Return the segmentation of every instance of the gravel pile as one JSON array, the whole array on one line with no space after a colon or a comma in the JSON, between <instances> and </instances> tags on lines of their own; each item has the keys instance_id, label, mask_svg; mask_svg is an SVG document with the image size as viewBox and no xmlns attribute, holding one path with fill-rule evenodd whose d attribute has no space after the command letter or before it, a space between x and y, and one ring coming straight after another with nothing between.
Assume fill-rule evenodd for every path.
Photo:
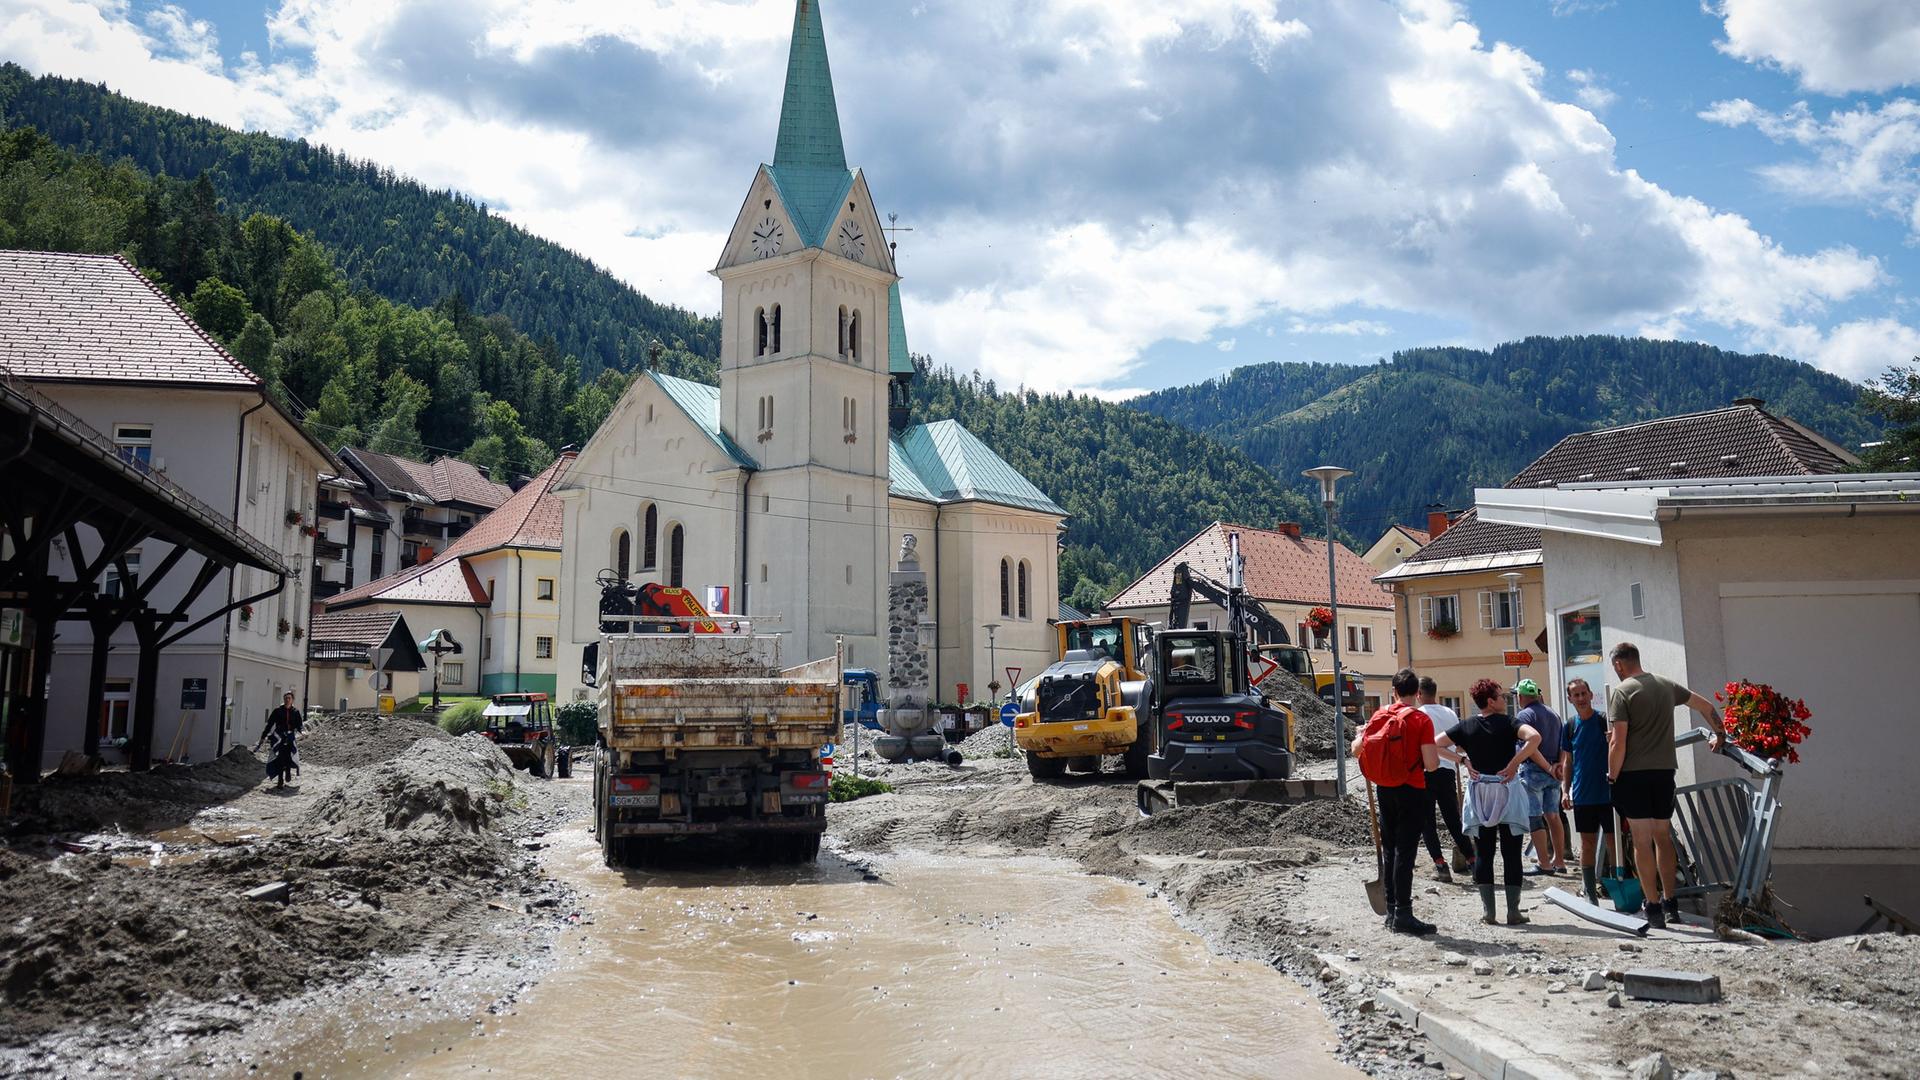
<instances>
[{"instance_id":1,"label":"gravel pile","mask_svg":"<svg viewBox=\"0 0 1920 1080\"><path fill-rule=\"evenodd\" d=\"M310 723L298 742L302 763L351 768L370 766L392 759L421 739L449 740L453 738L428 720L408 715L389 715L376 712L350 712L325 716Z\"/></svg>"},{"instance_id":2,"label":"gravel pile","mask_svg":"<svg viewBox=\"0 0 1920 1080\"><path fill-rule=\"evenodd\" d=\"M1285 671L1274 671L1262 684L1263 691L1272 698L1289 701L1295 716L1295 749L1304 758L1332 759L1334 746L1334 710L1320 699L1312 690Z\"/></svg>"},{"instance_id":3,"label":"gravel pile","mask_svg":"<svg viewBox=\"0 0 1920 1080\"><path fill-rule=\"evenodd\" d=\"M976 759L1002 757L1008 756L1008 749L1011 745L1011 729L996 723L969 736L957 745L965 759Z\"/></svg>"},{"instance_id":4,"label":"gravel pile","mask_svg":"<svg viewBox=\"0 0 1920 1080\"><path fill-rule=\"evenodd\" d=\"M1316 800L1286 807L1276 824L1275 841L1291 838L1306 837L1350 847L1370 846L1372 842L1371 826L1365 808L1353 800Z\"/></svg>"}]
</instances>

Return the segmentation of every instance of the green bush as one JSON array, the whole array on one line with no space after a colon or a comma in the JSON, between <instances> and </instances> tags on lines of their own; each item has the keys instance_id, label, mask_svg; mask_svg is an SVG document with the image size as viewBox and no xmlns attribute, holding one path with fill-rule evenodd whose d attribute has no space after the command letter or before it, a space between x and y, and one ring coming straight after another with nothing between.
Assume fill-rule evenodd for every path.
<instances>
[{"instance_id":1,"label":"green bush","mask_svg":"<svg viewBox=\"0 0 1920 1080\"><path fill-rule=\"evenodd\" d=\"M569 702L559 706L555 712L561 740L568 745L589 745L595 742L597 733L598 709L593 702Z\"/></svg>"},{"instance_id":2,"label":"green bush","mask_svg":"<svg viewBox=\"0 0 1920 1080\"><path fill-rule=\"evenodd\" d=\"M894 790L890 785L880 781L844 773L835 773L831 779L829 793L830 801L835 803L848 802L871 796L890 793Z\"/></svg>"},{"instance_id":3,"label":"green bush","mask_svg":"<svg viewBox=\"0 0 1920 1080\"><path fill-rule=\"evenodd\" d=\"M439 715L437 722L442 729L452 735L458 736L481 730L485 727L484 712L489 702L479 700L461 701L447 709Z\"/></svg>"}]
</instances>

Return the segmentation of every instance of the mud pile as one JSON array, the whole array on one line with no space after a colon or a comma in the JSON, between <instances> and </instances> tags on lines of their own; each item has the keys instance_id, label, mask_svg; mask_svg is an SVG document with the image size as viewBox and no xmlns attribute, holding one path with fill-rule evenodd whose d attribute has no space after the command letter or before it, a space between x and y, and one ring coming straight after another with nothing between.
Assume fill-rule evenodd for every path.
<instances>
[{"instance_id":1,"label":"mud pile","mask_svg":"<svg viewBox=\"0 0 1920 1080\"><path fill-rule=\"evenodd\" d=\"M389 760L408 750L419 739L447 740L453 738L432 723L416 716L382 714L375 712L349 712L322 717L309 724L299 743L303 763L348 768L365 767Z\"/></svg>"},{"instance_id":2,"label":"mud pile","mask_svg":"<svg viewBox=\"0 0 1920 1080\"><path fill-rule=\"evenodd\" d=\"M378 830L477 833L500 816L514 787L514 769L505 754L485 738L474 733L455 739L443 735L419 739L398 755L367 770L356 783L334 789L316 806L313 817L346 833Z\"/></svg>"},{"instance_id":3,"label":"mud pile","mask_svg":"<svg viewBox=\"0 0 1920 1080\"><path fill-rule=\"evenodd\" d=\"M11 822L6 831L15 835L57 832L83 832L114 826L129 830L161 829L181 824L204 808L236 798L258 785L266 776L261 761L244 747L234 747L219 759L194 765L163 764L146 773L108 772L78 776L50 775L37 784L15 787Z\"/></svg>"},{"instance_id":4,"label":"mud pile","mask_svg":"<svg viewBox=\"0 0 1920 1080\"><path fill-rule=\"evenodd\" d=\"M1334 710L1310 689L1287 672L1276 670L1262 684L1262 691L1274 699L1287 701L1293 710L1295 718L1295 749L1302 757L1314 759L1332 759L1334 744Z\"/></svg>"}]
</instances>

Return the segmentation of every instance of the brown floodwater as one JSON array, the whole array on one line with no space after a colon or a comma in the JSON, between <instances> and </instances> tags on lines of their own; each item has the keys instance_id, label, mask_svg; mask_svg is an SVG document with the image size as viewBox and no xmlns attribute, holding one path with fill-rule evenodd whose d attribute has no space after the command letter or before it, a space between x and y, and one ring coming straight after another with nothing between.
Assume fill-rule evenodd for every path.
<instances>
[{"instance_id":1,"label":"brown floodwater","mask_svg":"<svg viewBox=\"0 0 1920 1080\"><path fill-rule=\"evenodd\" d=\"M1334 1032L1310 995L1289 978L1265 966L1215 957L1143 891L1053 860L888 857L867 873L828 856L808 868L708 868L622 873L603 868L585 829L567 829L547 853L549 870L583 889L593 920L563 945L559 968L522 996L511 1015L342 1041L321 1034L277 1058L304 1063L306 1076L517 1077L898 1077L939 1076L1102 1077L1149 1074L1310 1078L1361 1075L1333 1060ZM373 1014L331 1018L328 1029L370 1033L385 1026Z\"/></svg>"}]
</instances>

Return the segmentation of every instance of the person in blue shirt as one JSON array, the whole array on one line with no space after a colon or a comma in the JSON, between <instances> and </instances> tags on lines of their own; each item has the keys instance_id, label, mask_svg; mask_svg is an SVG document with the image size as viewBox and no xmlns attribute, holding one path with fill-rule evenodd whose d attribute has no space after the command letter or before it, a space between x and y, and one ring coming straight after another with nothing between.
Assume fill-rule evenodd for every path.
<instances>
[{"instance_id":1,"label":"person in blue shirt","mask_svg":"<svg viewBox=\"0 0 1920 1080\"><path fill-rule=\"evenodd\" d=\"M1567 721L1560 762L1562 774L1571 778L1563 800L1565 808L1571 810L1581 846L1580 858L1583 887L1588 903L1598 903L1596 858L1602 833L1604 838L1607 868L1613 866L1616 857L1611 785L1608 781L1608 737L1606 716L1593 708L1594 693L1586 680L1576 678L1567 685L1567 699L1574 711Z\"/></svg>"},{"instance_id":2,"label":"person in blue shirt","mask_svg":"<svg viewBox=\"0 0 1920 1080\"><path fill-rule=\"evenodd\" d=\"M1560 817L1562 774L1558 763L1562 752L1562 720L1545 704L1539 684L1531 678L1521 680L1514 688L1519 707L1515 719L1517 723L1531 727L1540 734L1540 747L1533 757L1522 765L1519 777L1527 794L1536 866L1528 874L1560 874L1566 871L1567 836Z\"/></svg>"}]
</instances>

